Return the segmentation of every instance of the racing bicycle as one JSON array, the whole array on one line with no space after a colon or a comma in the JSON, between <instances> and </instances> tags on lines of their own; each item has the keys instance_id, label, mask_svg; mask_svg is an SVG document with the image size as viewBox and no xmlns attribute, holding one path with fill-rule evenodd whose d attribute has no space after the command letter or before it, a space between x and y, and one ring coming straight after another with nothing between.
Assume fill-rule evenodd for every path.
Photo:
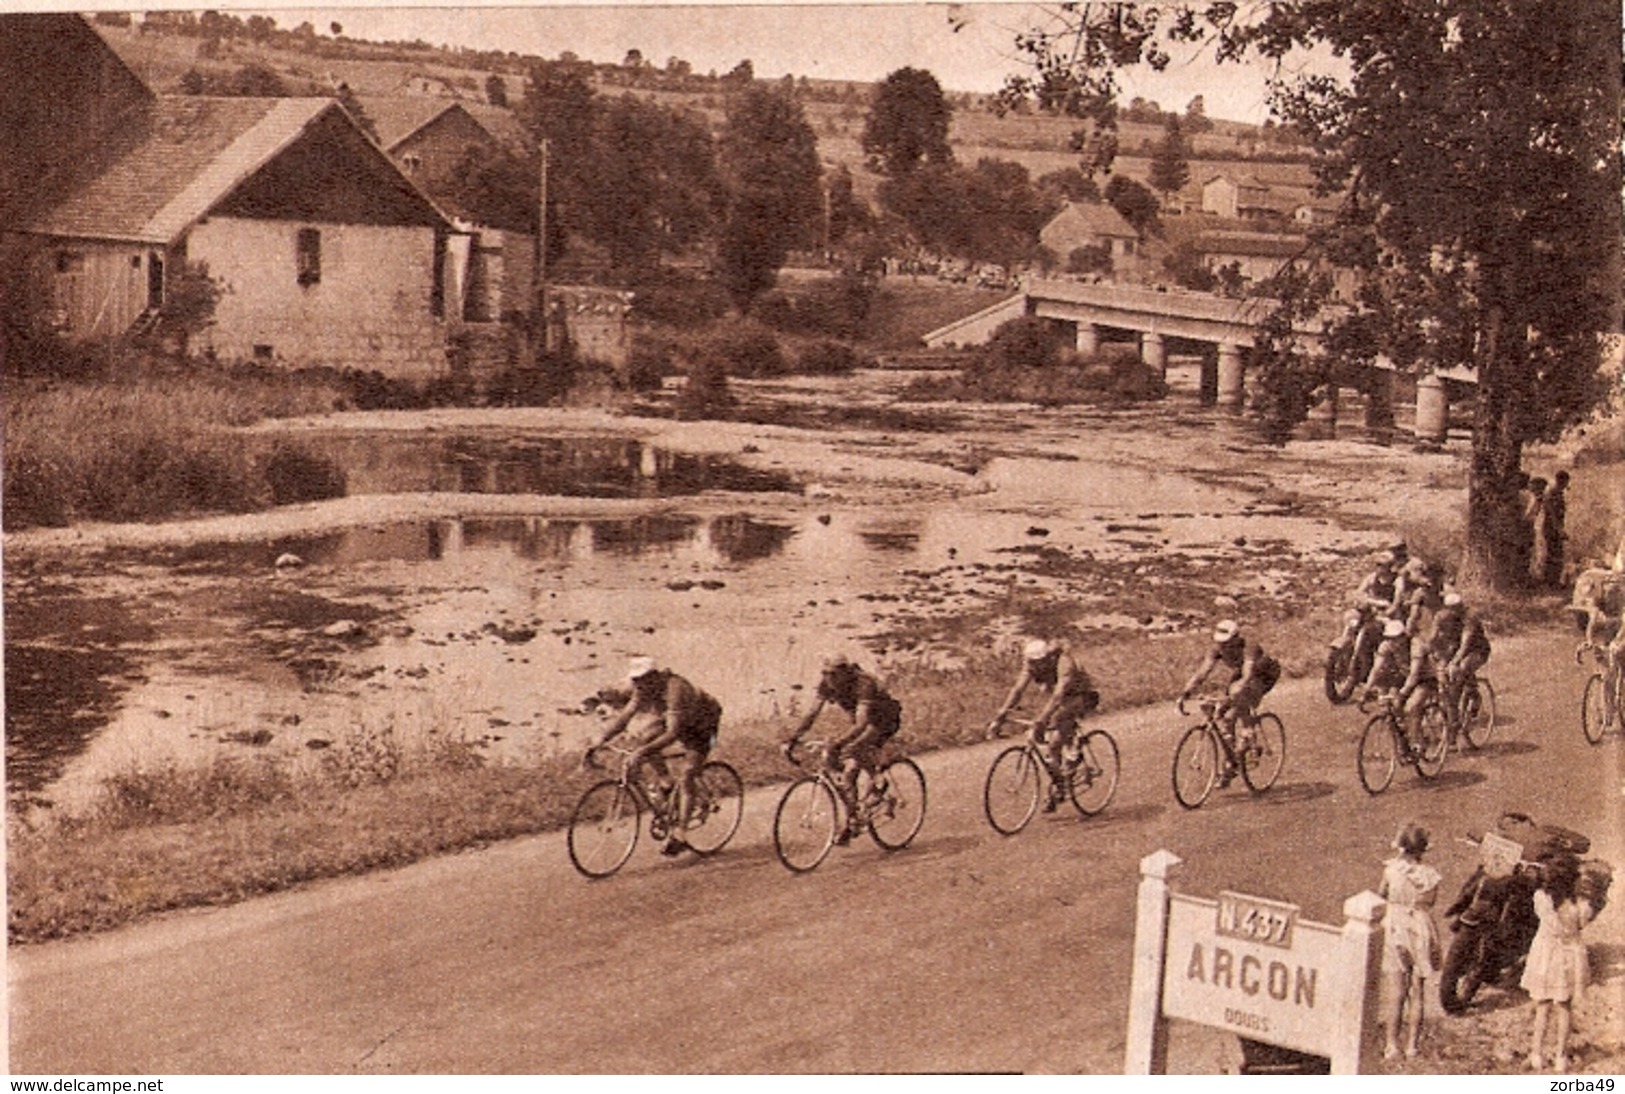
<instances>
[{"instance_id":1,"label":"racing bicycle","mask_svg":"<svg viewBox=\"0 0 1625 1094\"><path fill-rule=\"evenodd\" d=\"M1035 721L1008 718L1029 730L1023 743L1009 745L997 755L989 769L984 787L983 804L988 823L1002 835L1013 835L1024 829L1038 810L1041 793L1061 787L1077 811L1086 818L1100 813L1112 799L1118 782L1120 766L1118 745L1108 732L1099 729L1081 733L1063 749L1060 768L1053 767L1033 732Z\"/></svg>"},{"instance_id":2,"label":"racing bicycle","mask_svg":"<svg viewBox=\"0 0 1625 1094\"><path fill-rule=\"evenodd\" d=\"M587 764L602 769L595 754L606 747L621 756L619 776L595 783L581 797L572 816L567 835L568 854L576 869L589 878L605 878L617 872L630 858L638 840L644 814L649 817L650 839L662 840L674 834L678 814L679 788L662 786L647 760L633 764L634 749L610 743L588 751ZM735 768L724 762L708 759L697 773L691 818L679 834L688 847L704 857L716 853L733 837L741 821L743 805L743 783ZM675 749L659 755L664 762L679 759L684 752Z\"/></svg>"},{"instance_id":3,"label":"racing bicycle","mask_svg":"<svg viewBox=\"0 0 1625 1094\"><path fill-rule=\"evenodd\" d=\"M803 763L792 748L787 758L805 773L787 788L777 808L774 820L774 847L781 862L794 873L805 873L817 867L841 838L855 826L861 826L881 849L894 852L908 846L922 826L927 800L925 775L914 761L903 756L892 760L871 777L865 768L858 771L856 803L846 801L836 769L828 761L828 742L804 742L816 756L814 763Z\"/></svg>"},{"instance_id":4,"label":"racing bicycle","mask_svg":"<svg viewBox=\"0 0 1625 1094\"><path fill-rule=\"evenodd\" d=\"M1405 710L1396 690L1385 691L1377 700L1378 709L1369 719L1362 733L1357 754L1357 769L1361 784L1370 795L1382 793L1391 783L1397 766L1402 763L1411 765L1422 779L1432 779L1442 771L1448 754L1450 739L1450 718L1435 691L1427 689L1413 712ZM1361 713L1369 712L1369 701L1361 700Z\"/></svg>"},{"instance_id":5,"label":"racing bicycle","mask_svg":"<svg viewBox=\"0 0 1625 1094\"><path fill-rule=\"evenodd\" d=\"M1186 731L1175 750L1172 775L1175 797L1185 809L1195 809L1205 802L1216 785L1225 786L1239 773L1250 791L1259 795L1275 784L1284 763L1286 739L1283 722L1273 713L1258 711L1253 727L1237 726L1238 719L1229 715L1229 703L1226 697L1208 696L1198 702L1204 721ZM1186 713L1183 699L1177 705L1181 715Z\"/></svg>"},{"instance_id":6,"label":"racing bicycle","mask_svg":"<svg viewBox=\"0 0 1625 1094\"><path fill-rule=\"evenodd\" d=\"M1607 731L1620 729L1625 710L1619 670L1610 664L1609 647L1583 644L1575 652L1576 663L1581 664L1587 651L1591 652L1595 665L1585 684L1581 706L1581 728L1585 740L1592 745L1600 745Z\"/></svg>"}]
</instances>

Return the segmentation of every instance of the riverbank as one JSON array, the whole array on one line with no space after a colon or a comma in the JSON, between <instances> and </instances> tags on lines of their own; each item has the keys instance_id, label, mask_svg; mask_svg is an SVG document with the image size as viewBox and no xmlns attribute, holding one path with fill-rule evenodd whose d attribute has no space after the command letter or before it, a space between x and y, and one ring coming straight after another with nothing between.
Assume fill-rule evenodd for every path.
<instances>
[{"instance_id":1,"label":"riverbank","mask_svg":"<svg viewBox=\"0 0 1625 1094\"><path fill-rule=\"evenodd\" d=\"M632 440L648 452L716 457L791 479L794 489L665 497L558 497L480 492L371 494L224 518L34 530L7 536L8 683L56 685L83 659L84 685L35 712L48 730L59 708L82 722L85 743L57 753L11 749L39 775L26 798L11 795L11 935L16 942L104 928L167 909L229 901L322 877L362 871L560 826L584 783L574 763L605 711L597 697L630 652L653 652L723 696L729 713L720 752L757 786L785 775L773 744L800 710L824 651L848 649L879 669L906 705L906 747L924 752L973 741L1012 678L1021 634L1068 636L1100 683L1108 711L1170 699L1200 656L1212 618L1232 614L1265 640L1294 678L1317 675L1325 642L1375 546L1400 531L1422 552L1445 556L1459 536L1464 452L1420 453L1341 440L1261 449L1230 421L1186 402L1126 411L901 404L895 394L907 378L887 374L847 382L798 379L742 386L747 404L792 419L808 408L845 408L845 427L672 421L579 411L497 410L329 415L255 427L254 433L301 439L483 437L500 444L540 435ZM379 554L367 544L425 527L433 532L428 555ZM1549 605L1492 604L1500 635ZM274 566L296 537L311 545L304 567ZM37 652L41 680L11 672ZM102 605L88 631L81 608Z\"/></svg>"}]
</instances>

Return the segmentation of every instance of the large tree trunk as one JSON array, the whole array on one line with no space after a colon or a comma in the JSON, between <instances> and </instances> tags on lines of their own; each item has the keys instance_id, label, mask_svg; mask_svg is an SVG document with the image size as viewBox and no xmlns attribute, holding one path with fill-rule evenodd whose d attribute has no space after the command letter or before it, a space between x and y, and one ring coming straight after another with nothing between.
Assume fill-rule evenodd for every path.
<instances>
[{"instance_id":1,"label":"large tree trunk","mask_svg":"<svg viewBox=\"0 0 1625 1094\"><path fill-rule=\"evenodd\" d=\"M1478 400L1474 424L1469 482L1466 548L1459 579L1508 592L1526 584L1528 551L1532 542L1520 495L1523 479L1521 460L1523 441L1521 430L1517 370L1523 367L1519 354L1523 327L1506 321L1502 307L1489 308L1478 375Z\"/></svg>"}]
</instances>

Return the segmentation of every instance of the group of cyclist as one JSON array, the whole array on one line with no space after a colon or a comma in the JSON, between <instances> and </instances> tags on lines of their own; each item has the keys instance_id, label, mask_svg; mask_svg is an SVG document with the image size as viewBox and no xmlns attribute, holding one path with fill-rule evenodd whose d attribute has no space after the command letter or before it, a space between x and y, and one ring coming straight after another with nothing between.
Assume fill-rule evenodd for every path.
<instances>
[{"instance_id":1,"label":"group of cyclist","mask_svg":"<svg viewBox=\"0 0 1625 1094\"><path fill-rule=\"evenodd\" d=\"M1380 639L1368 672L1356 688L1363 699L1386 693L1406 711L1423 688L1435 688L1455 734L1463 687L1490 658L1491 643L1482 618L1445 579L1441 567L1411 553L1402 541L1384 548L1371 573L1360 583L1338 643L1352 643L1363 628L1380 628ZM696 775L716 743L722 708L716 699L650 657L635 657L628 667L630 696L587 755L625 731L641 716L653 716L655 728L635 749L629 762L649 764L661 786L677 794L676 819L662 853L675 856L687 848L682 839L693 807ZM856 807L860 771L874 778L882 749L901 729L902 706L874 675L841 654L824 661L812 706L781 745L785 756L794 763L796 749L829 704L844 713L850 726L826 747L824 758L848 807ZM988 725L987 736L994 737L1030 688L1047 695L1029 731L1053 772L1072 761L1081 721L1100 706L1099 688L1065 641L1032 636L1024 642L1018 676ZM1257 725L1259 704L1280 679L1281 664L1231 618L1216 623L1204 657L1178 696L1179 711L1217 669L1227 674L1222 714L1239 750L1247 748L1249 732ZM1581 572L1569 607L1585 625L1581 651L1599 649L1612 689L1604 728L1613 723L1625 664L1625 541L1608 565ZM674 782L661 753L673 744L682 746L683 771ZM1064 782L1052 780L1044 810L1053 812L1065 792ZM849 826L836 840L846 842L861 825L859 809L848 808Z\"/></svg>"},{"instance_id":2,"label":"group of cyclist","mask_svg":"<svg viewBox=\"0 0 1625 1094\"><path fill-rule=\"evenodd\" d=\"M1483 621L1454 587L1444 582L1441 567L1409 552L1403 541L1389 545L1356 593L1356 603L1345 622L1345 637L1356 628L1381 626L1381 639L1360 690L1365 699L1385 692L1393 694L1403 710L1408 708L1422 687L1436 688L1454 731L1462 688L1488 660L1492 647Z\"/></svg>"}]
</instances>

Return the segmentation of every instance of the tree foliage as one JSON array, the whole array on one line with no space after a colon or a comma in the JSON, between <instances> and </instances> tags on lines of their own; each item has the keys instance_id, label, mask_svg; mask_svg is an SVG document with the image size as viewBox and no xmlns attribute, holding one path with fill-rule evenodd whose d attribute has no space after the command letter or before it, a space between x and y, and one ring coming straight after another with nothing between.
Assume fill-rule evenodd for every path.
<instances>
[{"instance_id":1,"label":"tree foliage","mask_svg":"<svg viewBox=\"0 0 1625 1094\"><path fill-rule=\"evenodd\" d=\"M1518 0L1283 0L1255 5L1081 3L1064 8L1051 23L1017 39L1033 72L1011 78L1006 95L1045 98L1103 113L1122 65L1166 66L1171 48L1201 41L1221 63L1255 57L1277 65L1271 107L1278 119L1309 138L1321 191L1345 195L1339 219L1324 239L1327 255L1358 270L1364 280L1356 305L1345 314L1323 313L1331 362L1366 367L1381 359L1415 374L1455 365L1473 368L1478 380L1469 486L1467 570L1502 587L1517 581L1522 451L1527 443L1553 437L1590 411L1601 394L1598 334L1620 328L1620 8L1609 0L1535 6ZM1263 410L1277 438L1307 406L1300 392L1322 363L1267 342L1256 354ZM1301 276L1274 284L1287 309L1313 308L1321 285ZM1348 78L1316 74L1295 61L1314 49L1347 62Z\"/></svg>"},{"instance_id":2,"label":"tree foliage","mask_svg":"<svg viewBox=\"0 0 1625 1094\"><path fill-rule=\"evenodd\" d=\"M1166 196L1182 190L1190 181L1189 149L1178 115L1170 115L1165 124L1164 136L1155 147L1150 166L1149 180L1153 189Z\"/></svg>"},{"instance_id":3,"label":"tree foliage","mask_svg":"<svg viewBox=\"0 0 1625 1094\"><path fill-rule=\"evenodd\" d=\"M938 254L1007 265L1035 257L1040 229L1061 207L1058 198L1034 186L1025 167L1008 161L983 158L972 169L949 163L929 165L882 183L878 196L884 208L903 223L918 244Z\"/></svg>"},{"instance_id":4,"label":"tree foliage","mask_svg":"<svg viewBox=\"0 0 1625 1094\"><path fill-rule=\"evenodd\" d=\"M1161 234L1159 215L1160 206L1153 192L1141 183L1121 175L1113 175L1108 181L1103 193L1105 199L1142 237Z\"/></svg>"},{"instance_id":5,"label":"tree foliage","mask_svg":"<svg viewBox=\"0 0 1625 1094\"><path fill-rule=\"evenodd\" d=\"M799 102L783 92L753 86L741 91L730 103L720 146L720 161L727 193L727 209L718 248L718 263L724 284L740 309L775 282L777 272L792 249L812 246L820 236L823 200L816 138Z\"/></svg>"},{"instance_id":6,"label":"tree foliage","mask_svg":"<svg viewBox=\"0 0 1625 1094\"><path fill-rule=\"evenodd\" d=\"M895 177L903 175L923 164L949 163L953 156L948 140L951 109L935 76L924 70L906 67L892 72L875 89L861 141L863 150L882 173Z\"/></svg>"}]
</instances>

